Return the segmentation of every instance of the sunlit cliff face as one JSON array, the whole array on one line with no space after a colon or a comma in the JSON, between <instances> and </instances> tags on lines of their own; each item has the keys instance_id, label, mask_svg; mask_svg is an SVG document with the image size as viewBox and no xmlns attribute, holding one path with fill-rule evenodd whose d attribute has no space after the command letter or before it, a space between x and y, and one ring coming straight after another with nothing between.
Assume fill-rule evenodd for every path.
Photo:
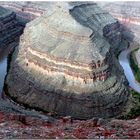
<instances>
[{"instance_id":1,"label":"sunlit cliff face","mask_svg":"<svg viewBox=\"0 0 140 140\"><path fill-rule=\"evenodd\" d=\"M97 74L95 74L94 70L99 71L100 67L107 67L103 61L102 63L99 61L96 63L93 62L89 64L86 64L75 62L70 61L57 58L49 56L47 54L39 52L31 48L27 48L27 52L26 57L27 55L26 63L28 66L33 67L37 69L40 68L40 71L47 74L54 75L58 73L61 73L67 77L76 81L78 80L82 83L91 83L97 80L102 80L102 81L106 80L109 75L109 72L106 68L105 70L100 72ZM45 60L45 63L43 64L34 59L33 59L30 57L31 55L36 56L38 59ZM62 69L58 68L60 67L64 67ZM83 72L85 73L82 73Z\"/></svg>"}]
</instances>

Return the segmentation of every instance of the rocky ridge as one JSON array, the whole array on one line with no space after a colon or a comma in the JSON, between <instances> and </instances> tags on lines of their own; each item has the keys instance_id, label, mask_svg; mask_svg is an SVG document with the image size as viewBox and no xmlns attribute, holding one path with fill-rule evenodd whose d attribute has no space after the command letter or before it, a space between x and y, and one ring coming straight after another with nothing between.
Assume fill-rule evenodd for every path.
<instances>
[{"instance_id":1,"label":"rocky ridge","mask_svg":"<svg viewBox=\"0 0 140 140\"><path fill-rule=\"evenodd\" d=\"M117 116L126 111L126 106L129 102L129 94L126 86L127 84L125 77L119 64L116 59L112 50L113 47L118 47L122 41L121 34L119 31L119 23L115 20L106 12L100 9L95 3L85 4L77 3L73 5L73 3L68 4L66 3L59 3L55 5L53 4L50 9L40 17L27 24L23 34L20 40L20 44L13 56L10 70L7 77L6 83L10 96L14 98L19 102L59 115L65 116L69 115L75 118L84 119L88 119L94 116L107 118ZM118 39L114 40L111 34L114 34ZM114 42L115 45L110 45Z\"/></svg>"}]
</instances>

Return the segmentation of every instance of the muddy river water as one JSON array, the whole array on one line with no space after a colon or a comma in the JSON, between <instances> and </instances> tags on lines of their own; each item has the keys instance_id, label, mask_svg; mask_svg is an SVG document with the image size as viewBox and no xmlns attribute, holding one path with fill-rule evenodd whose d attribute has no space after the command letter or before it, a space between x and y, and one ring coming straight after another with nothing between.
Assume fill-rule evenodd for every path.
<instances>
[{"instance_id":1,"label":"muddy river water","mask_svg":"<svg viewBox=\"0 0 140 140\"><path fill-rule=\"evenodd\" d=\"M122 67L123 67L124 73L129 83L129 86L139 93L140 93L140 85L137 81L136 83L135 77L131 68L129 64L130 64L129 61L129 60L128 56L130 52L128 51L130 50L125 50L121 52L119 56L119 62Z\"/></svg>"}]
</instances>

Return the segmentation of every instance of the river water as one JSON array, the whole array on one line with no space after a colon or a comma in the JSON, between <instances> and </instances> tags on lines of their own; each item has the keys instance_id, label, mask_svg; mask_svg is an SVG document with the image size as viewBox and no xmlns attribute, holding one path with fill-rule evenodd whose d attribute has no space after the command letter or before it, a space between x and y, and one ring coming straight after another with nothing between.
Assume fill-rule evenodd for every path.
<instances>
[{"instance_id":1,"label":"river water","mask_svg":"<svg viewBox=\"0 0 140 140\"><path fill-rule=\"evenodd\" d=\"M128 50L125 50L121 52L119 56L119 61L121 65L122 66L126 77L129 83L129 86L135 90L136 91L140 93L140 84L138 84L135 80L135 79L134 75L129 64L128 53L129 53ZM10 49L11 48L7 48L5 51L0 53L0 93L2 93L3 86L4 84L4 80L6 75L7 69L7 59Z\"/></svg>"},{"instance_id":2,"label":"river water","mask_svg":"<svg viewBox=\"0 0 140 140\"><path fill-rule=\"evenodd\" d=\"M4 84L4 80L6 75L7 69L7 59L10 49L11 48L7 48L6 50L0 52L0 97L1 95Z\"/></svg>"},{"instance_id":3,"label":"river water","mask_svg":"<svg viewBox=\"0 0 140 140\"><path fill-rule=\"evenodd\" d=\"M4 79L6 75L7 63L7 58L4 58L4 59L0 61L0 95L2 92L4 81Z\"/></svg>"},{"instance_id":4,"label":"river water","mask_svg":"<svg viewBox=\"0 0 140 140\"><path fill-rule=\"evenodd\" d=\"M126 77L129 83L129 86L139 93L140 93L140 84L135 81L135 78L131 68L129 64L128 53L129 55L129 50L125 50L121 52L119 56L119 62L121 66L122 66Z\"/></svg>"}]
</instances>

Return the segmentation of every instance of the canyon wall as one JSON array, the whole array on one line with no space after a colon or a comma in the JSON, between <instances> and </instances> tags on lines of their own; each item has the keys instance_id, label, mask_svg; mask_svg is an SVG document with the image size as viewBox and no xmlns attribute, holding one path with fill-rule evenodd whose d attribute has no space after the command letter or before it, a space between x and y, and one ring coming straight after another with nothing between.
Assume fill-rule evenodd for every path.
<instances>
[{"instance_id":1,"label":"canyon wall","mask_svg":"<svg viewBox=\"0 0 140 140\"><path fill-rule=\"evenodd\" d=\"M15 1L17 2L11 2L1 1L0 4L0 6L4 7L13 11L17 14L17 18L19 22L22 22L20 23L25 24L30 21L42 15L45 10L46 12L49 5L49 3L48 1L46 5L46 2L30 2L22 1L24 2L19 1L21 2Z\"/></svg>"},{"instance_id":2,"label":"canyon wall","mask_svg":"<svg viewBox=\"0 0 140 140\"><path fill-rule=\"evenodd\" d=\"M140 44L140 7L140 2L136 1L133 2L130 1L126 2L103 2L105 3L99 2L99 5L108 11L114 18L118 19L121 24L123 25L122 27L122 31L124 38L125 38L130 42L136 42L136 44ZM139 68L140 66L140 61L139 63L140 57L140 51L137 51L136 53L136 57ZM135 46L136 48L136 45Z\"/></svg>"},{"instance_id":3,"label":"canyon wall","mask_svg":"<svg viewBox=\"0 0 140 140\"><path fill-rule=\"evenodd\" d=\"M13 11L16 12L17 16L16 17L19 23L22 23L20 24L24 25L30 21L42 15L44 13L42 12L48 11L49 7L50 7L54 4L50 2L8 2L2 1L1 3L0 1L0 5ZM121 41L122 37L122 34L120 34L124 29L121 24L121 27L120 24L116 21L110 25L105 27L103 31L103 35L108 39L109 43L111 43L111 46L118 48L117 50L118 52L123 48L119 47L119 49L117 46L125 46L120 44L123 42ZM98 30L98 32L102 33L102 28L99 28L101 26L97 24L100 20L100 18L97 19L97 21L94 21L95 27L97 26L100 26L97 28ZM77 4L77 2L71 2L71 5L73 5ZM91 4L95 2L90 2ZM118 30L116 31L114 33L114 30ZM100 3L103 4L104 4L104 2ZM81 3L85 3L87 2L83 2ZM95 28L93 29L95 30L97 29ZM104 12L106 12L105 10ZM110 18L109 16L108 18ZM113 33L112 31L113 29Z\"/></svg>"},{"instance_id":4,"label":"canyon wall","mask_svg":"<svg viewBox=\"0 0 140 140\"><path fill-rule=\"evenodd\" d=\"M20 39L20 44L14 53L12 59L11 66L6 79L6 83L8 91L11 97L15 98L18 102L53 113L60 116L71 116L80 119L88 119L93 117L101 117L105 118L114 117L123 114L128 109L129 97L130 96L127 87L127 82L122 69L117 60L114 54L114 50L123 42L118 22L114 19L106 12L102 10L94 3L79 3L81 2L73 3L61 3L53 3L43 15L27 24L23 34Z\"/></svg>"},{"instance_id":5,"label":"canyon wall","mask_svg":"<svg viewBox=\"0 0 140 140\"><path fill-rule=\"evenodd\" d=\"M106 10L107 11L123 25L125 25L115 29L120 29L122 30L124 35L127 39L131 41L133 40L139 42L139 24L140 26L139 19L139 15L140 13L139 8L140 2L97 2L99 6ZM13 11L17 14L17 19L21 22L26 23L42 15L43 13L43 12L47 11L52 4L51 2L11 2L1 1L0 4L0 6L7 8ZM119 38L116 36L117 39L121 39ZM118 23L117 27L119 25ZM110 38L112 36L111 34ZM93 3L92 1L91 3Z\"/></svg>"},{"instance_id":6,"label":"canyon wall","mask_svg":"<svg viewBox=\"0 0 140 140\"><path fill-rule=\"evenodd\" d=\"M18 42L19 38L19 37L21 34L23 30L23 28L18 22L16 19L16 14L13 12L2 7L0 7L0 51L7 47L12 43L14 43Z\"/></svg>"},{"instance_id":7,"label":"canyon wall","mask_svg":"<svg viewBox=\"0 0 140 140\"><path fill-rule=\"evenodd\" d=\"M123 2L124 1L120 2L98 2L98 3L101 7L107 11L115 18L119 20L119 21L123 26L123 33L126 38L130 41L135 41L139 43L140 43L140 36L139 38L140 32L139 34L140 30L140 11L139 6L140 8L140 2L136 1L132 2L130 1L126 2L128 1Z\"/></svg>"}]
</instances>

